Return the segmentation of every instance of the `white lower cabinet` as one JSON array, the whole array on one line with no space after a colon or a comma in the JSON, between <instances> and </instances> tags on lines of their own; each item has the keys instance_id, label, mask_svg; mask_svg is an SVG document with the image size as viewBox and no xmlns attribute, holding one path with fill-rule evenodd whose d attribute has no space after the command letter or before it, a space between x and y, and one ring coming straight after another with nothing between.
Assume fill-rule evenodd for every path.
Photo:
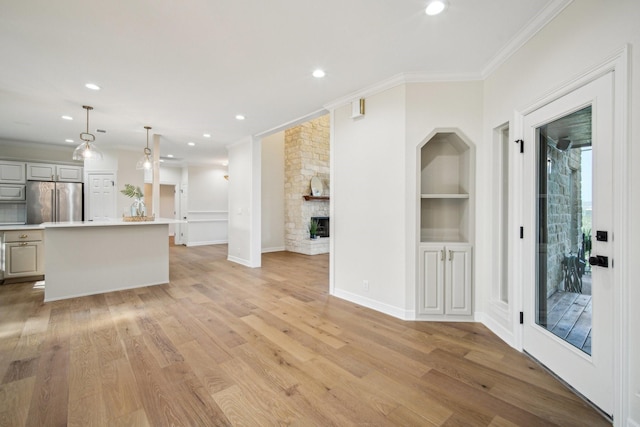
<instances>
[{"instance_id":1,"label":"white lower cabinet","mask_svg":"<svg viewBox=\"0 0 640 427\"><path fill-rule=\"evenodd\" d=\"M41 230L31 230L27 231L15 231L5 232L4 255L4 279L19 277L35 276L44 274L44 257L43 234Z\"/></svg>"},{"instance_id":2,"label":"white lower cabinet","mask_svg":"<svg viewBox=\"0 0 640 427\"><path fill-rule=\"evenodd\" d=\"M468 316L472 314L472 295L471 282L472 254L471 245L467 244L455 243L446 244L442 243L426 244L422 243L419 248L419 302L418 313L424 315L455 315Z\"/></svg>"}]
</instances>

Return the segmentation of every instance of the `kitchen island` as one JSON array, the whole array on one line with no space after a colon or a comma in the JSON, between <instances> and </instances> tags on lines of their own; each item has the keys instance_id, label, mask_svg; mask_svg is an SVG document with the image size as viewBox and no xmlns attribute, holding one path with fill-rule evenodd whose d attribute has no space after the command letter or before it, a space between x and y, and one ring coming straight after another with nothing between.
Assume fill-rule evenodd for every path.
<instances>
[{"instance_id":1,"label":"kitchen island","mask_svg":"<svg viewBox=\"0 0 640 427\"><path fill-rule=\"evenodd\" d=\"M135 222L127 222L120 219L110 219L97 221L43 223L44 234L45 250L45 302L153 285L169 283L169 224L181 222L173 219L158 218L153 221Z\"/></svg>"}]
</instances>

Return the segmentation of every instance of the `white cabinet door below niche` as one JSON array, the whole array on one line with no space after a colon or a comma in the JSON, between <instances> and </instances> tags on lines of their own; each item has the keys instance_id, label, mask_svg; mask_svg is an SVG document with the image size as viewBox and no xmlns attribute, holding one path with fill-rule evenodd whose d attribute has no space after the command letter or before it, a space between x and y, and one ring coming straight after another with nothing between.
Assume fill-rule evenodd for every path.
<instances>
[{"instance_id":1,"label":"white cabinet door below niche","mask_svg":"<svg viewBox=\"0 0 640 427\"><path fill-rule=\"evenodd\" d=\"M419 250L419 266L420 270L419 277L419 302L418 313L425 315L460 315L467 316L472 314L471 265L471 245L456 243L447 244L441 243L421 244Z\"/></svg>"}]
</instances>

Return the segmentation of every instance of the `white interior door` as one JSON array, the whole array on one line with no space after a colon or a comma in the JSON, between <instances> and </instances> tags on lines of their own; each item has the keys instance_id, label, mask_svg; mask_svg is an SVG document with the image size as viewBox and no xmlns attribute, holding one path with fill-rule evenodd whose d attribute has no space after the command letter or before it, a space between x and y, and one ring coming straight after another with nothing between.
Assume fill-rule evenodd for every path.
<instances>
[{"instance_id":1,"label":"white interior door","mask_svg":"<svg viewBox=\"0 0 640 427\"><path fill-rule=\"evenodd\" d=\"M89 187L88 215L85 217L90 220L105 218L117 218L116 211L115 173L89 173L88 178Z\"/></svg>"},{"instance_id":2,"label":"white interior door","mask_svg":"<svg viewBox=\"0 0 640 427\"><path fill-rule=\"evenodd\" d=\"M525 116L523 134L525 143L524 162L524 234L523 303L524 313L523 348L610 416L613 412L614 297L612 276L613 256L612 242L614 231L612 206L613 182L612 158L613 144L613 73L609 73ZM589 265L589 259L597 265Z\"/></svg>"}]
</instances>

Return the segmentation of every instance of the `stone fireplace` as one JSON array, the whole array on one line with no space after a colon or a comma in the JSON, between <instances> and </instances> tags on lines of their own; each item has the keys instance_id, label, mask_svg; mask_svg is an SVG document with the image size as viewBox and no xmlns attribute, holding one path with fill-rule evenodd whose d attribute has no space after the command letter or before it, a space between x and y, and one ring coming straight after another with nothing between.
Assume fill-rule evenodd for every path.
<instances>
[{"instance_id":1,"label":"stone fireplace","mask_svg":"<svg viewBox=\"0 0 640 427\"><path fill-rule=\"evenodd\" d=\"M285 250L310 255L325 253L329 251L328 225L329 215L329 137L329 116L326 115L286 130L285 134ZM309 225L312 217L327 218L326 231L327 237L310 240ZM308 198L311 194L310 182L313 177L317 177L322 183L323 191L320 197Z\"/></svg>"}]
</instances>

